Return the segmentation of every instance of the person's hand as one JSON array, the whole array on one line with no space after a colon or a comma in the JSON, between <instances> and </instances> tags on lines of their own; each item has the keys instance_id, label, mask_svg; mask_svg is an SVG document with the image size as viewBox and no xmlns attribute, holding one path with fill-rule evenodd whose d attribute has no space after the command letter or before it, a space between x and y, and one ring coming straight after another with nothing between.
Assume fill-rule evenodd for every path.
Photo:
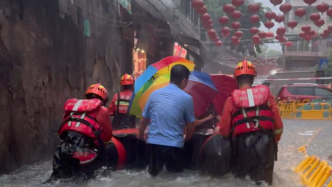
<instances>
[{"instance_id":1,"label":"person's hand","mask_svg":"<svg viewBox=\"0 0 332 187\"><path fill-rule=\"evenodd\" d=\"M214 118L215 117L211 114L205 118L208 120L210 120Z\"/></svg>"},{"instance_id":2,"label":"person's hand","mask_svg":"<svg viewBox=\"0 0 332 187\"><path fill-rule=\"evenodd\" d=\"M218 132L220 129L220 127L218 126L216 127L215 128L215 132Z\"/></svg>"}]
</instances>

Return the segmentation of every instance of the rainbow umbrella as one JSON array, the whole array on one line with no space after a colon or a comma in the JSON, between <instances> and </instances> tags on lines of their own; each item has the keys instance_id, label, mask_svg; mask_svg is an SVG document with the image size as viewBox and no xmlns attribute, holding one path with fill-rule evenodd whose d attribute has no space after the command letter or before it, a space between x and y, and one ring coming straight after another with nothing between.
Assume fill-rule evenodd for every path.
<instances>
[{"instance_id":1,"label":"rainbow umbrella","mask_svg":"<svg viewBox=\"0 0 332 187\"><path fill-rule=\"evenodd\" d=\"M171 56L172 57L167 57L149 66L145 72L141 76L136 79L135 84L135 90L131 99L130 105L130 109L129 113L138 117L141 117L142 111L149 96L153 91L160 88L165 86L169 83L170 75L170 71L173 66L180 64L186 66L191 72L194 68L195 64L183 58L179 57L175 57Z\"/></svg>"},{"instance_id":2,"label":"rainbow umbrella","mask_svg":"<svg viewBox=\"0 0 332 187\"><path fill-rule=\"evenodd\" d=\"M146 87L146 85L151 78L154 79L163 74L169 74L172 67L179 64L186 66L190 71L193 71L194 69L195 64L183 58L174 56L168 56L170 57L166 57L159 61L151 65L145 70L143 74L136 79L135 84L135 93L139 92L139 90L141 90L143 86Z\"/></svg>"},{"instance_id":3,"label":"rainbow umbrella","mask_svg":"<svg viewBox=\"0 0 332 187\"><path fill-rule=\"evenodd\" d=\"M195 116L197 117L204 114L210 104L216 96L217 96L218 92L212 81L210 75L202 72L192 71L187 86L184 90L193 97ZM152 92L168 85L170 80L170 74L163 74L153 81L149 83L149 88L142 93L139 91L140 97L134 97L131 107L131 114L141 117L141 114L149 97Z\"/></svg>"}]
</instances>

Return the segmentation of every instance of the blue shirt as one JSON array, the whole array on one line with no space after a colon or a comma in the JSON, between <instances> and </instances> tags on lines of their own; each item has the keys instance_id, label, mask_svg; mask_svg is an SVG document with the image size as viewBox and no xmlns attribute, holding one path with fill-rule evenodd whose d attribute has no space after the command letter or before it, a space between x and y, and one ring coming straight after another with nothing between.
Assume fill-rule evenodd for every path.
<instances>
[{"instance_id":1,"label":"blue shirt","mask_svg":"<svg viewBox=\"0 0 332 187\"><path fill-rule=\"evenodd\" d=\"M186 123L190 123L195 121L193 101L192 97L184 91L175 85L170 83L169 85L163 88L157 90L151 93L143 111L142 116L147 119L151 120L150 126L148 132L148 136L147 143L152 144L162 145L182 148L184 144L184 128Z\"/></svg>"}]
</instances>

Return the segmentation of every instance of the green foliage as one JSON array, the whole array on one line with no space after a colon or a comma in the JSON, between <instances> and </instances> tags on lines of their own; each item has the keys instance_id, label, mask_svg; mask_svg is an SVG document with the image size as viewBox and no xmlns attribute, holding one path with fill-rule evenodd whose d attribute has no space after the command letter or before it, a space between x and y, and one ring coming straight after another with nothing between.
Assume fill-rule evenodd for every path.
<instances>
[{"instance_id":1,"label":"green foliage","mask_svg":"<svg viewBox=\"0 0 332 187\"><path fill-rule=\"evenodd\" d=\"M231 50L235 50L238 52L245 53L246 49L253 44L251 40L252 36L249 31L250 28L255 27L259 28L261 26L261 22L266 22L267 20L265 17L265 12L272 10L268 7L264 7L261 3L257 3L261 6L260 12L256 13L260 18L260 23L252 24L249 20L250 16L255 14L253 14L248 11L248 3L236 9L242 13L242 17L238 21L242 25L239 30L243 32L243 35L240 41L240 44L236 46L233 45L230 39L233 35L235 31L231 30L230 36L223 39L224 45L229 46ZM219 18L222 16L228 16L230 21L225 26L231 28L231 23L237 21L233 19L223 11L223 6L226 4L230 4L232 0L206 0L204 2L213 21L214 27L220 38L224 38L221 35L221 29L222 25L219 22ZM256 52L261 54L261 44L254 45L254 47L252 50L249 50L249 54L256 57Z\"/></svg>"}]
</instances>

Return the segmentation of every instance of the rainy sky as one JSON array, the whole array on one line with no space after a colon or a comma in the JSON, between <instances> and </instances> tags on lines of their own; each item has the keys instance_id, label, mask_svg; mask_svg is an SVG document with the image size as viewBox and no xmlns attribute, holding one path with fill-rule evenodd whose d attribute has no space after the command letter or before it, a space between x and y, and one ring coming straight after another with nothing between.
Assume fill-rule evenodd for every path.
<instances>
[{"instance_id":1,"label":"rainy sky","mask_svg":"<svg viewBox=\"0 0 332 187\"><path fill-rule=\"evenodd\" d=\"M277 15L283 13L279 10L279 6L275 6L272 4L271 4L269 0L255 0L255 2L259 2L264 4L263 5L271 8L273 12L275 12ZM270 44L268 45L269 49L273 49L281 51L281 47L279 43L275 43L277 44ZM280 24L274 21L274 20L272 21L276 24L275 25L272 29L271 27L271 31L276 32L277 28L281 25ZM264 31L268 31L268 30L264 25L263 23L262 26L259 28Z\"/></svg>"}]
</instances>

